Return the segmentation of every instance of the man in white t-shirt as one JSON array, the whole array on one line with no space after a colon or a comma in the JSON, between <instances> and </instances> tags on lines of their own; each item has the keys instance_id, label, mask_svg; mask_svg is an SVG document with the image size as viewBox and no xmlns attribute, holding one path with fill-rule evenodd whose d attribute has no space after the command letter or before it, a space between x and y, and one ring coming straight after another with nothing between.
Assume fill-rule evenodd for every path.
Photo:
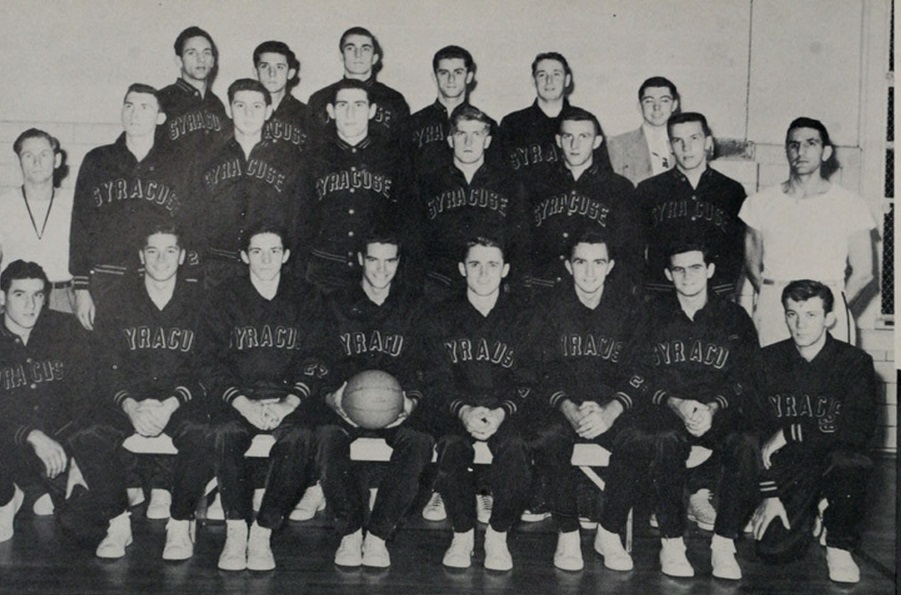
<instances>
[{"instance_id":1,"label":"man in white t-shirt","mask_svg":"<svg viewBox=\"0 0 901 595\"><path fill-rule=\"evenodd\" d=\"M847 307L873 279L872 241L871 234L875 224L866 203L858 196L829 181L823 171L833 157L834 149L825 126L818 120L802 117L791 122L786 137L786 154L791 169L788 181L762 191L746 200L738 216L746 223L745 255L747 274L757 294L753 317L762 347L789 338L781 302L781 292L791 279L810 279L819 281L830 287L836 297L835 312L836 322L830 330L833 337L854 344L855 326Z\"/></svg>"},{"instance_id":2,"label":"man in white t-shirt","mask_svg":"<svg viewBox=\"0 0 901 595\"><path fill-rule=\"evenodd\" d=\"M44 131L32 128L21 133L12 145L22 170L23 185L10 189L0 197L0 253L2 257L1 273L9 263L19 259L36 262L44 269L52 287L48 306L54 310L71 313L73 308L72 276L68 270L70 224L73 205L73 190L56 187L56 176L62 162L59 140Z\"/></svg>"}]
</instances>

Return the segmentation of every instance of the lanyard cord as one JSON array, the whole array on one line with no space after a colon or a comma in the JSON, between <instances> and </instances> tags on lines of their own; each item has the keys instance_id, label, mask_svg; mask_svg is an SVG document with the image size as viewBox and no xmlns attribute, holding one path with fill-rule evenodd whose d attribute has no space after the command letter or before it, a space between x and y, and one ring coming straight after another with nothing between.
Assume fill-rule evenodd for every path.
<instances>
[{"instance_id":1,"label":"lanyard cord","mask_svg":"<svg viewBox=\"0 0 901 595\"><path fill-rule=\"evenodd\" d=\"M39 240L41 240L47 225L55 196L55 188L51 192L50 202L47 209L43 223L39 232L25 192L25 188L23 184L22 189L22 196L33 228Z\"/></svg>"}]
</instances>

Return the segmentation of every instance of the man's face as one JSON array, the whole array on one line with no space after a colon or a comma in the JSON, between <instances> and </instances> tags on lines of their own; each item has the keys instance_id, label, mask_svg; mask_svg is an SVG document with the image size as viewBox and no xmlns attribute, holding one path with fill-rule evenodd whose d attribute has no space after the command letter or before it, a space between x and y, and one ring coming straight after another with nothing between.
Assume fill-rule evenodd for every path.
<instances>
[{"instance_id":1,"label":"man's face","mask_svg":"<svg viewBox=\"0 0 901 595\"><path fill-rule=\"evenodd\" d=\"M145 137L154 134L157 126L165 122L165 114L161 112L157 99L151 94L132 91L128 93L124 101L121 114L122 125L127 135L133 138Z\"/></svg>"},{"instance_id":2,"label":"man's face","mask_svg":"<svg viewBox=\"0 0 901 595\"><path fill-rule=\"evenodd\" d=\"M702 167L707 163L708 150L712 149L712 139L706 137L701 122L694 121L673 125L669 134L671 146L677 163L682 170L689 171Z\"/></svg>"},{"instance_id":3,"label":"man's face","mask_svg":"<svg viewBox=\"0 0 901 595\"><path fill-rule=\"evenodd\" d=\"M2 294L3 299L5 326L14 333L17 329L32 329L36 323L46 299L44 282L40 279L16 279L11 282L9 290Z\"/></svg>"},{"instance_id":4,"label":"man's face","mask_svg":"<svg viewBox=\"0 0 901 595\"><path fill-rule=\"evenodd\" d=\"M254 136L260 132L271 113L271 106L266 103L264 95L260 91L242 90L235 93L230 106L235 130L246 136Z\"/></svg>"},{"instance_id":5,"label":"man's face","mask_svg":"<svg viewBox=\"0 0 901 595\"><path fill-rule=\"evenodd\" d=\"M185 251L179 246L178 237L173 234L157 233L149 236L143 249L138 253L145 272L145 276L157 282L164 282L173 278L176 274L179 266L184 263Z\"/></svg>"},{"instance_id":6,"label":"man's face","mask_svg":"<svg viewBox=\"0 0 901 595\"><path fill-rule=\"evenodd\" d=\"M790 132L786 147L786 153L792 172L796 175L812 174L818 171L824 162L832 156L832 146L824 146L819 130L811 128L795 128Z\"/></svg>"},{"instance_id":7,"label":"man's face","mask_svg":"<svg viewBox=\"0 0 901 595\"><path fill-rule=\"evenodd\" d=\"M342 47L342 54L345 73L349 75L365 76L366 78L371 72L373 66L378 62L378 57L375 53L373 41L369 36L353 34L347 36Z\"/></svg>"},{"instance_id":8,"label":"man's face","mask_svg":"<svg viewBox=\"0 0 901 595\"><path fill-rule=\"evenodd\" d=\"M485 123L473 120L459 120L456 126L456 130L448 137L448 142L453 150L455 163L468 164L478 163L483 158L484 152L491 143L491 139L489 126Z\"/></svg>"},{"instance_id":9,"label":"man's face","mask_svg":"<svg viewBox=\"0 0 901 595\"><path fill-rule=\"evenodd\" d=\"M176 57L176 61L181 70L182 78L199 82L206 81L215 66L215 60L210 42L204 36L198 36L187 39L184 43L182 50L182 55Z\"/></svg>"},{"instance_id":10,"label":"man's face","mask_svg":"<svg viewBox=\"0 0 901 595\"><path fill-rule=\"evenodd\" d=\"M593 121L582 121L564 120L561 124L560 130L556 137L557 144L562 150L565 161L571 167L578 167L588 165L592 162L593 152L601 143L603 139L597 134Z\"/></svg>"},{"instance_id":11,"label":"man's face","mask_svg":"<svg viewBox=\"0 0 901 595\"><path fill-rule=\"evenodd\" d=\"M566 72L563 64L557 60L551 59L540 60L536 67L533 77L538 97L546 101L556 101L563 98L566 88L569 86L571 78Z\"/></svg>"},{"instance_id":12,"label":"man's face","mask_svg":"<svg viewBox=\"0 0 901 595\"><path fill-rule=\"evenodd\" d=\"M326 107L330 117L334 119L339 136L346 139L364 138L368 132L369 120L375 115L376 105L370 103L366 92L362 89L340 89L337 94L334 104L330 104Z\"/></svg>"},{"instance_id":13,"label":"man's face","mask_svg":"<svg viewBox=\"0 0 901 595\"><path fill-rule=\"evenodd\" d=\"M287 81L293 78L296 74L296 69L289 68L287 57L279 53L265 52L260 55L257 63L255 67L257 78L266 88L272 94L278 94L284 91L287 85Z\"/></svg>"},{"instance_id":14,"label":"man's face","mask_svg":"<svg viewBox=\"0 0 901 595\"><path fill-rule=\"evenodd\" d=\"M479 296L490 296L498 291L502 280L509 273L509 264L505 263L503 253L499 248L476 245L469 249L464 262L458 264L459 271L466 279L468 290Z\"/></svg>"},{"instance_id":15,"label":"man's face","mask_svg":"<svg viewBox=\"0 0 901 595\"><path fill-rule=\"evenodd\" d=\"M51 143L43 137L31 137L22 142L19 156L20 164L24 179L33 184L43 184L52 180L54 169L60 164L60 156L54 153Z\"/></svg>"},{"instance_id":16,"label":"man's face","mask_svg":"<svg viewBox=\"0 0 901 595\"><path fill-rule=\"evenodd\" d=\"M786 322L795 345L800 348L816 344L824 335L829 327L834 324L835 318L832 312L826 313L822 298L814 297L807 300L798 302L788 298L784 304Z\"/></svg>"},{"instance_id":17,"label":"man's face","mask_svg":"<svg viewBox=\"0 0 901 595\"><path fill-rule=\"evenodd\" d=\"M708 279L713 275L715 268L713 264L705 264L703 253L698 250L672 255L669 268L665 269L665 275L673 283L678 294L684 297L693 297L706 292Z\"/></svg>"},{"instance_id":18,"label":"man's face","mask_svg":"<svg viewBox=\"0 0 901 595\"><path fill-rule=\"evenodd\" d=\"M664 126L669 118L678 106L678 102L673 96L669 88L665 87L649 87L645 89L640 100L643 118L650 126Z\"/></svg>"},{"instance_id":19,"label":"man's face","mask_svg":"<svg viewBox=\"0 0 901 595\"><path fill-rule=\"evenodd\" d=\"M371 288L381 290L389 287L396 275L399 262L398 247L394 244L370 243L366 249L366 255L358 254L359 261L363 269L363 282Z\"/></svg>"},{"instance_id":20,"label":"man's face","mask_svg":"<svg viewBox=\"0 0 901 595\"><path fill-rule=\"evenodd\" d=\"M285 249L279 235L274 233L258 233L251 238L247 250L241 250L241 258L249 267L251 276L263 281L271 281L278 276L283 265L290 255L290 251Z\"/></svg>"},{"instance_id":21,"label":"man's face","mask_svg":"<svg viewBox=\"0 0 901 595\"><path fill-rule=\"evenodd\" d=\"M575 286L582 292L586 294L594 294L603 288L606 279L615 264L609 257L607 245L603 243L579 243L574 248L571 258L565 262L566 269L573 277Z\"/></svg>"},{"instance_id":22,"label":"man's face","mask_svg":"<svg viewBox=\"0 0 901 595\"><path fill-rule=\"evenodd\" d=\"M473 78L473 73L466 68L464 60L460 58L447 58L439 60L437 69L434 74L438 89L439 94L446 99L456 99L464 95Z\"/></svg>"}]
</instances>

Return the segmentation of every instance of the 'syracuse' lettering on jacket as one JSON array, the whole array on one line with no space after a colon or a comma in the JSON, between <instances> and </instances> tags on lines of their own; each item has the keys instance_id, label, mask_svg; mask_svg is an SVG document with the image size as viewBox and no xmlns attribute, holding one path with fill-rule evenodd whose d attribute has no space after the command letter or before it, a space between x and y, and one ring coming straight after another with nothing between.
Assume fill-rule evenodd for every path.
<instances>
[{"instance_id":1,"label":"'syracuse' lettering on jacket","mask_svg":"<svg viewBox=\"0 0 901 595\"><path fill-rule=\"evenodd\" d=\"M302 154L307 144L309 137L306 129L307 125L307 106L288 92L283 98L269 119L264 125L262 132L262 139L276 143L287 143L295 147L298 153Z\"/></svg>"},{"instance_id":2,"label":"'syracuse' lettering on jacket","mask_svg":"<svg viewBox=\"0 0 901 595\"><path fill-rule=\"evenodd\" d=\"M160 90L159 95L163 110L166 114L166 120L159 130L158 138L175 157L178 161L186 164L193 175L232 134L232 126L222 102L209 88L203 93L179 77L173 84Z\"/></svg>"}]
</instances>

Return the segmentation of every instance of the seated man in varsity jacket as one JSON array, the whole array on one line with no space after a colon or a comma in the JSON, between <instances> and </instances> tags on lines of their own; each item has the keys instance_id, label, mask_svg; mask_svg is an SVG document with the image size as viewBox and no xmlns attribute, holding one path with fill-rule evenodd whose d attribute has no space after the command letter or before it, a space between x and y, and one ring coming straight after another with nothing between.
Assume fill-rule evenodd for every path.
<instances>
[{"instance_id":1,"label":"seated man in varsity jacket","mask_svg":"<svg viewBox=\"0 0 901 595\"><path fill-rule=\"evenodd\" d=\"M867 446L874 433L877 416L877 382L872 358L860 349L833 338L827 329L835 323L833 292L819 281L802 280L789 283L782 292L782 301L791 338L766 347L762 352L757 370L757 394L749 406L760 432L763 473L760 484L762 501L752 519L758 555L769 561L784 562L801 558L811 541L811 528L815 522L818 504L824 497L827 505L821 517L829 579L842 583L857 583L860 579L859 569L850 554L860 541L861 521L865 516L867 483L873 464L867 453Z\"/></svg>"},{"instance_id":2,"label":"seated man in varsity jacket","mask_svg":"<svg viewBox=\"0 0 901 595\"><path fill-rule=\"evenodd\" d=\"M166 482L152 489L151 505L163 506L166 518L171 514L163 556L167 560L183 560L193 556L195 527L194 512L206 484L212 478L211 453L207 446L208 416L203 405L204 390L193 369L200 294L196 283L185 281L178 273L185 259L185 250L180 231L168 224L152 227L145 236L138 255L144 267L143 278L123 278L109 293L108 307L97 314L96 322L98 371L97 385L103 402L87 427L79 431L70 441L84 478L103 511L111 520L107 538L98 545L96 555L102 558L122 558L133 539L127 506L125 472L119 457L119 447L132 433L150 437L166 433L179 451L172 467L164 463Z\"/></svg>"},{"instance_id":3,"label":"seated man in varsity jacket","mask_svg":"<svg viewBox=\"0 0 901 595\"><path fill-rule=\"evenodd\" d=\"M331 294L328 300L328 320L325 343L332 370L332 385L326 393L325 402L331 411L317 431L318 461L324 493L334 512L342 541L335 555L335 563L342 566L389 567L390 557L384 542L391 538L417 495L420 475L432 458L434 442L425 425L423 417L420 365L419 332L421 320L416 303L402 285L395 281L401 257L401 242L394 234L374 232L368 235L357 255L362 267L362 282ZM404 406L399 418L383 430L364 430L351 420L342 408L344 382L363 370L382 370L394 376L404 390ZM368 492L363 488L353 471L350 459L350 443L359 436L383 437L393 449L391 460L381 481L366 528L365 541L363 531Z\"/></svg>"},{"instance_id":4,"label":"seated man in varsity jacket","mask_svg":"<svg viewBox=\"0 0 901 595\"><path fill-rule=\"evenodd\" d=\"M474 528L476 521L475 484L469 468L474 461L474 442L485 441L493 456L492 471L493 507L485 538L485 569L511 571L513 564L507 545L507 533L525 508L530 480L530 456L522 431L522 413L532 388L524 328L525 311L509 297L502 284L510 269L502 246L490 238L476 238L467 243L458 271L466 278L467 294L438 305L431 318L425 341L427 357L427 396L442 401L435 422L439 436L437 491L442 495L454 534L453 540L443 559L445 567L469 568L474 546Z\"/></svg>"}]
</instances>

